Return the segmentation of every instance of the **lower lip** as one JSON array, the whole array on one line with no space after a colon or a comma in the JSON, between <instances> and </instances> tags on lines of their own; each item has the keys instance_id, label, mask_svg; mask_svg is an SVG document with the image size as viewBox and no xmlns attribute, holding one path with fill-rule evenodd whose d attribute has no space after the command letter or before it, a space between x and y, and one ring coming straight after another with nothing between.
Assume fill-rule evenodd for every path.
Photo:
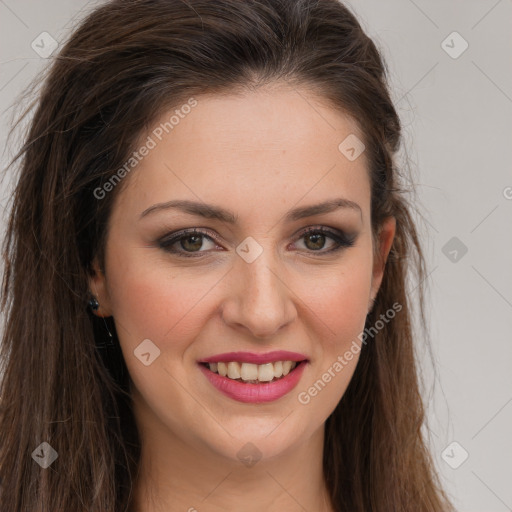
<instances>
[{"instance_id":1,"label":"lower lip","mask_svg":"<svg viewBox=\"0 0 512 512\"><path fill-rule=\"evenodd\" d=\"M272 382L257 384L252 384L236 381L220 375L210 370L202 364L198 364L201 370L209 381L223 394L235 400L246 403L261 403L273 401L282 397L291 391L298 384L308 361L302 361L286 376Z\"/></svg>"}]
</instances>

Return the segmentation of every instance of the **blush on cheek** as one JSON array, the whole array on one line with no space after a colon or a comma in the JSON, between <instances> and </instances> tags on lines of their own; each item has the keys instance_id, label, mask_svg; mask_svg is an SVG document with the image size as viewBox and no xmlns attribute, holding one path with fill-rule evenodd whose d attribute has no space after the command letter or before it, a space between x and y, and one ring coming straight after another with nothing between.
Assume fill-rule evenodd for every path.
<instances>
[{"instance_id":1,"label":"blush on cheek","mask_svg":"<svg viewBox=\"0 0 512 512\"><path fill-rule=\"evenodd\" d=\"M198 336L205 321L211 314L212 306L211 301L215 296L214 284L219 280L215 275L211 279L202 277L192 280L173 276L168 272L131 272L125 274L123 280L120 276L112 286L114 293L112 297L115 320L119 325L118 331L121 344L130 353L145 339L151 339L161 350L164 356L170 351L179 350L181 345L186 346Z\"/></svg>"},{"instance_id":2,"label":"blush on cheek","mask_svg":"<svg viewBox=\"0 0 512 512\"><path fill-rule=\"evenodd\" d=\"M350 345L353 339L356 339L363 329L368 311L368 300L370 292L370 282L369 273L360 268L355 268L351 271L344 272L341 278L325 280L320 285L317 280L314 286L311 282L309 287L302 287L301 298L314 314L318 321L318 329L325 333L325 340L331 340L331 345L336 345L337 350L342 350L346 344Z\"/></svg>"},{"instance_id":3,"label":"blush on cheek","mask_svg":"<svg viewBox=\"0 0 512 512\"><path fill-rule=\"evenodd\" d=\"M149 339L159 347L163 331L162 325L170 325L170 318L165 323L168 306L166 299L155 293L147 281L138 281L128 278L115 285L115 293L112 297L115 324L121 346L126 357L131 358L134 350L143 340Z\"/></svg>"}]
</instances>

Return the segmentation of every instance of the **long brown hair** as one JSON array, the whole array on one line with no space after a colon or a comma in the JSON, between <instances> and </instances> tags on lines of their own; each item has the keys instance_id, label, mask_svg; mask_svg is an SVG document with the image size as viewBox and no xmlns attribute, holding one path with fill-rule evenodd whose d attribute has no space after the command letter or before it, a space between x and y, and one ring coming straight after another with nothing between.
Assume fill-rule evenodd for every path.
<instances>
[{"instance_id":1,"label":"long brown hair","mask_svg":"<svg viewBox=\"0 0 512 512\"><path fill-rule=\"evenodd\" d=\"M39 93L25 142L11 165L20 164L4 245L4 275L1 304L5 317L2 351L0 474L0 509L11 512L84 511L119 512L129 510L140 457L140 444L131 407L126 368L118 350L103 357L109 330L118 344L112 318L98 319L86 309L92 258L98 256L102 269L106 227L114 200L123 187L123 181L100 201L94 193L122 167L140 136L161 113L203 93L220 93L239 88L250 88L284 79L293 87L306 86L358 121L364 135L371 183L372 227L375 240L383 219L393 215L398 223L383 281L366 323L370 329L395 302L403 306L399 314L384 325L362 348L358 364L347 391L326 423L324 471L333 506L337 511L436 512L453 510L440 484L421 427L425 420L413 340L412 307L406 288L408 276L414 275L421 320L425 322L423 294L425 263L403 183L404 174L395 161L401 140L401 123L389 95L386 65L373 41L367 37L353 14L337 0L114 0L96 9L82 22L52 62ZM46 470L35 463L30 454L44 441L57 451L58 459Z\"/></svg>"}]
</instances>

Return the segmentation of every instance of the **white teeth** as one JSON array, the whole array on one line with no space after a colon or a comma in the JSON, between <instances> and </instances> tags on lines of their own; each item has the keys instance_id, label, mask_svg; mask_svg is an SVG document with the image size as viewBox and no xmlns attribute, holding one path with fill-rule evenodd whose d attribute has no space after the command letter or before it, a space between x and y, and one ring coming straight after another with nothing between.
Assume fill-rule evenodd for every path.
<instances>
[{"instance_id":1,"label":"white teeth","mask_svg":"<svg viewBox=\"0 0 512 512\"><path fill-rule=\"evenodd\" d=\"M278 361L274 363L274 376L277 378L281 377L283 374L283 363L280 361Z\"/></svg>"},{"instance_id":2,"label":"white teeth","mask_svg":"<svg viewBox=\"0 0 512 512\"><path fill-rule=\"evenodd\" d=\"M298 363L294 361L279 361L272 363L268 363L259 365L251 363L230 362L207 363L210 370L222 376L235 380L240 380L251 383L262 382L269 382L273 380L278 379L287 375L296 367Z\"/></svg>"},{"instance_id":3,"label":"white teeth","mask_svg":"<svg viewBox=\"0 0 512 512\"><path fill-rule=\"evenodd\" d=\"M240 369L241 370L239 363L235 362L229 362L227 366L227 376L232 379L237 379L241 377Z\"/></svg>"},{"instance_id":4,"label":"white teeth","mask_svg":"<svg viewBox=\"0 0 512 512\"><path fill-rule=\"evenodd\" d=\"M224 362L220 362L218 363L213 363L213 364L217 364L217 370L219 374L220 375L225 377L226 375L227 377L227 367L225 363ZM215 371L212 367L212 363L211 365L210 363L210 370Z\"/></svg>"},{"instance_id":5,"label":"white teeth","mask_svg":"<svg viewBox=\"0 0 512 512\"><path fill-rule=\"evenodd\" d=\"M291 371L292 363L291 361L284 361L283 364L283 376L286 376Z\"/></svg>"},{"instance_id":6,"label":"white teeth","mask_svg":"<svg viewBox=\"0 0 512 512\"><path fill-rule=\"evenodd\" d=\"M257 380L258 378L258 366L255 364L247 363L243 363L241 366L241 379L245 381L253 380Z\"/></svg>"},{"instance_id":7,"label":"white teeth","mask_svg":"<svg viewBox=\"0 0 512 512\"><path fill-rule=\"evenodd\" d=\"M258 380L262 382L266 382L271 381L274 377L274 368L273 363L266 363L268 364L259 365L258 370Z\"/></svg>"}]
</instances>

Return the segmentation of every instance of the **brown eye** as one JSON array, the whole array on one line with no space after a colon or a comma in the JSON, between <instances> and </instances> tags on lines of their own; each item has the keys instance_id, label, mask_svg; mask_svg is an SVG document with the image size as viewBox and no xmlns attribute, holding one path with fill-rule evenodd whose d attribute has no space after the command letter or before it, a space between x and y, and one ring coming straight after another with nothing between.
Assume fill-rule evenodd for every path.
<instances>
[{"instance_id":1,"label":"brown eye","mask_svg":"<svg viewBox=\"0 0 512 512\"><path fill-rule=\"evenodd\" d=\"M200 249L203 243L202 235L190 235L182 238L179 242L182 248L188 251L196 251Z\"/></svg>"},{"instance_id":2,"label":"brown eye","mask_svg":"<svg viewBox=\"0 0 512 512\"><path fill-rule=\"evenodd\" d=\"M307 241L311 242L309 245L306 241L306 245L309 249L314 250L318 250L322 249L325 244L326 240L326 236L320 233L311 233L313 234L308 234L303 238Z\"/></svg>"},{"instance_id":3,"label":"brown eye","mask_svg":"<svg viewBox=\"0 0 512 512\"><path fill-rule=\"evenodd\" d=\"M203 250L205 242L210 242L214 248L216 245L212 237L203 232L194 230L185 230L174 234L159 241L158 243L161 248L167 252L184 256L200 256L209 251Z\"/></svg>"},{"instance_id":4,"label":"brown eye","mask_svg":"<svg viewBox=\"0 0 512 512\"><path fill-rule=\"evenodd\" d=\"M300 235L299 239L304 240L304 244L308 252L316 252L320 255L334 252L341 249L353 246L355 241L356 236L349 236L342 232L332 231L323 227L317 228L309 228ZM323 250L328 240L331 240L331 247L326 250Z\"/></svg>"}]
</instances>

